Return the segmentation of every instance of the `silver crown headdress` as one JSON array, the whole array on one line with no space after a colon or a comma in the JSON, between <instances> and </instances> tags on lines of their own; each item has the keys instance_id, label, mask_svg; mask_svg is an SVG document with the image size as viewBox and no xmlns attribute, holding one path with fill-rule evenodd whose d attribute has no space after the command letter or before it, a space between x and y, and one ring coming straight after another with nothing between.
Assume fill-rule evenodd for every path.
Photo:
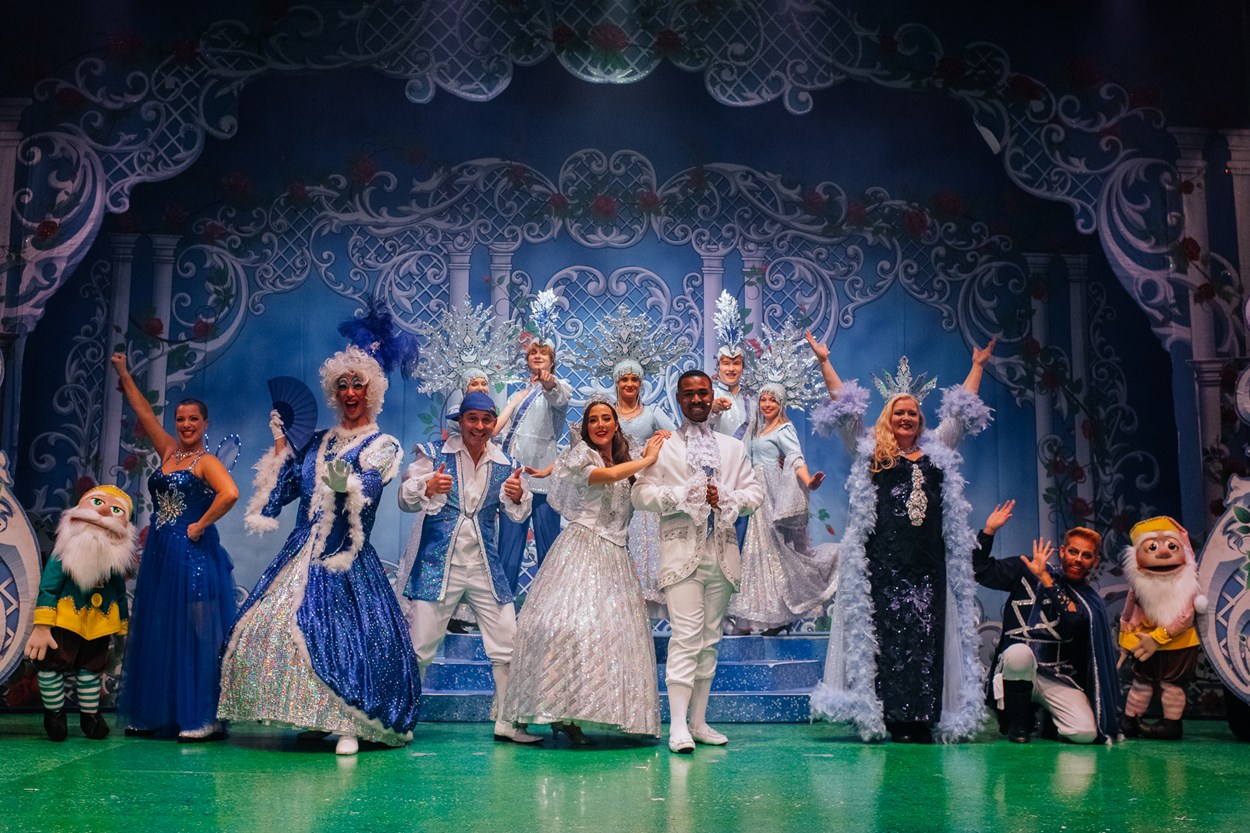
<instances>
[{"instance_id":1,"label":"silver crown headdress","mask_svg":"<svg viewBox=\"0 0 1250 833\"><path fill-rule=\"evenodd\" d=\"M689 350L689 342L684 338L676 339L663 327L645 315L632 315L624 304L604 318L593 328L588 328L578 345L572 365L575 369L582 370L596 378L607 377L615 381L622 374L632 372L642 377L654 375L673 361L675 357Z\"/></svg>"},{"instance_id":2,"label":"silver crown headdress","mask_svg":"<svg viewBox=\"0 0 1250 833\"><path fill-rule=\"evenodd\" d=\"M736 356L743 355L744 340L747 328L744 319L744 315L735 298L723 289L717 300L713 320L718 343L717 356Z\"/></svg>"},{"instance_id":3,"label":"silver crown headdress","mask_svg":"<svg viewBox=\"0 0 1250 833\"><path fill-rule=\"evenodd\" d=\"M547 289L539 292L534 298L530 305L528 312L529 325L527 329L532 334L534 343L546 345L554 349L556 344L558 313L558 299L555 291Z\"/></svg>"},{"instance_id":4,"label":"silver crown headdress","mask_svg":"<svg viewBox=\"0 0 1250 833\"><path fill-rule=\"evenodd\" d=\"M782 407L805 408L825 398L825 390L815 357L807 345L803 329L794 319L788 320L776 332L764 324L758 355L743 370L742 385L758 395L767 392L774 393Z\"/></svg>"},{"instance_id":5,"label":"silver crown headdress","mask_svg":"<svg viewBox=\"0 0 1250 833\"><path fill-rule=\"evenodd\" d=\"M936 387L937 381L936 377L926 382L924 381L927 374L923 373L918 377L913 378L907 356L901 356L895 376L891 376L888 372L883 371L884 381L873 374L873 380L876 388L887 401L891 398L898 395L908 395L920 404L927 395Z\"/></svg>"},{"instance_id":6,"label":"silver crown headdress","mask_svg":"<svg viewBox=\"0 0 1250 833\"><path fill-rule=\"evenodd\" d=\"M419 322L416 329L425 341L415 375L421 380L417 390L425 394L437 393L445 395L462 391L472 378L483 375L491 387L506 385L520 380L514 369L515 325L497 320L490 308L480 305L473 307L466 296L461 305L448 307L435 325Z\"/></svg>"}]
</instances>

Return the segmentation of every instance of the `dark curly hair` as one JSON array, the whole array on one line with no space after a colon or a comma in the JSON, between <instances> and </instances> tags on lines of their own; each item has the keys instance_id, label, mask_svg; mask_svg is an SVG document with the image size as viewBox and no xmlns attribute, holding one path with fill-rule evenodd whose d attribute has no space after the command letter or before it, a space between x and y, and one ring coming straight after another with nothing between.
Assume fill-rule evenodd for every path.
<instances>
[{"instance_id":1,"label":"dark curly hair","mask_svg":"<svg viewBox=\"0 0 1250 833\"><path fill-rule=\"evenodd\" d=\"M583 412L581 423L581 437L588 447L597 448L590 438L588 420L592 407L603 406L609 409L618 428L613 436L610 449L612 465L628 462L632 459L630 455L629 443L620 425L620 419L613 405L609 402L596 400L587 404Z\"/></svg>"}]
</instances>

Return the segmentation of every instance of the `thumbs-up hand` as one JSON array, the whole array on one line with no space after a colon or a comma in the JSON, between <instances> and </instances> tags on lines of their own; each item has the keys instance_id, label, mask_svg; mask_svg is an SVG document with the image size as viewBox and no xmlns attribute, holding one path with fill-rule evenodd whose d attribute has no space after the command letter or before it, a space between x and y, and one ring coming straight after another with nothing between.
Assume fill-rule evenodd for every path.
<instances>
[{"instance_id":1,"label":"thumbs-up hand","mask_svg":"<svg viewBox=\"0 0 1250 833\"><path fill-rule=\"evenodd\" d=\"M505 481L503 487L505 496L515 504L520 504L524 491L521 481L521 469L517 467Z\"/></svg>"},{"instance_id":2,"label":"thumbs-up hand","mask_svg":"<svg viewBox=\"0 0 1250 833\"><path fill-rule=\"evenodd\" d=\"M426 483L426 495L431 496L448 493L452 490L453 480L452 475L445 473L445 462L430 476Z\"/></svg>"}]
</instances>

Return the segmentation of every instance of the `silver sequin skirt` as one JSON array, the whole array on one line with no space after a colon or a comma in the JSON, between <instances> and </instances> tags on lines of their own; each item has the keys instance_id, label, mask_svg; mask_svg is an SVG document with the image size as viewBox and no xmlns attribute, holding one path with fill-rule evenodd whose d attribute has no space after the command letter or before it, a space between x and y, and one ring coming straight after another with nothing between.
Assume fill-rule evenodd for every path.
<instances>
[{"instance_id":1,"label":"silver sequin skirt","mask_svg":"<svg viewBox=\"0 0 1250 833\"><path fill-rule=\"evenodd\" d=\"M537 575L519 617L510 680L500 715L506 720L529 723L573 722L619 730L627 733L658 736L661 730L655 655L650 626L635 567L625 548L612 544L581 524L572 524L559 535Z\"/></svg>"},{"instance_id":2,"label":"silver sequin skirt","mask_svg":"<svg viewBox=\"0 0 1250 833\"><path fill-rule=\"evenodd\" d=\"M306 652L299 643L297 613L309 566L308 544L281 570L267 591L237 625L232 644L223 661L218 718L225 720L250 720L356 736L363 740L379 742L394 746L403 745L410 738L389 730L363 713L348 706L316 674Z\"/></svg>"}]
</instances>

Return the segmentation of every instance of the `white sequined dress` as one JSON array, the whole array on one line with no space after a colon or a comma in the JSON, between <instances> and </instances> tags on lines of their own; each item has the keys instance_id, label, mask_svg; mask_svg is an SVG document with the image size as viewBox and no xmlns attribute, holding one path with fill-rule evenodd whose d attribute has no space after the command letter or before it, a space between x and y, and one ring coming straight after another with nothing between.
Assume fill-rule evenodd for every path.
<instances>
[{"instance_id":1,"label":"white sequined dress","mask_svg":"<svg viewBox=\"0 0 1250 833\"><path fill-rule=\"evenodd\" d=\"M798 479L795 469L805 463L793 423L786 422L771 433L753 436L750 443L751 460L756 476L765 487L765 499L761 510L750 516L741 554L741 590L730 601L728 615L762 626L787 625L814 611L831 596L837 556L837 544L812 545L808 531L809 494Z\"/></svg>"},{"instance_id":2,"label":"white sequined dress","mask_svg":"<svg viewBox=\"0 0 1250 833\"><path fill-rule=\"evenodd\" d=\"M505 720L539 724L566 721L642 735L660 735L660 715L654 648L649 620L637 575L625 546L632 511L629 480L591 487L587 480L592 469L605 466L598 453L579 441L559 456L550 479L549 500L567 522L539 570L520 614L509 684L499 715Z\"/></svg>"}]
</instances>

